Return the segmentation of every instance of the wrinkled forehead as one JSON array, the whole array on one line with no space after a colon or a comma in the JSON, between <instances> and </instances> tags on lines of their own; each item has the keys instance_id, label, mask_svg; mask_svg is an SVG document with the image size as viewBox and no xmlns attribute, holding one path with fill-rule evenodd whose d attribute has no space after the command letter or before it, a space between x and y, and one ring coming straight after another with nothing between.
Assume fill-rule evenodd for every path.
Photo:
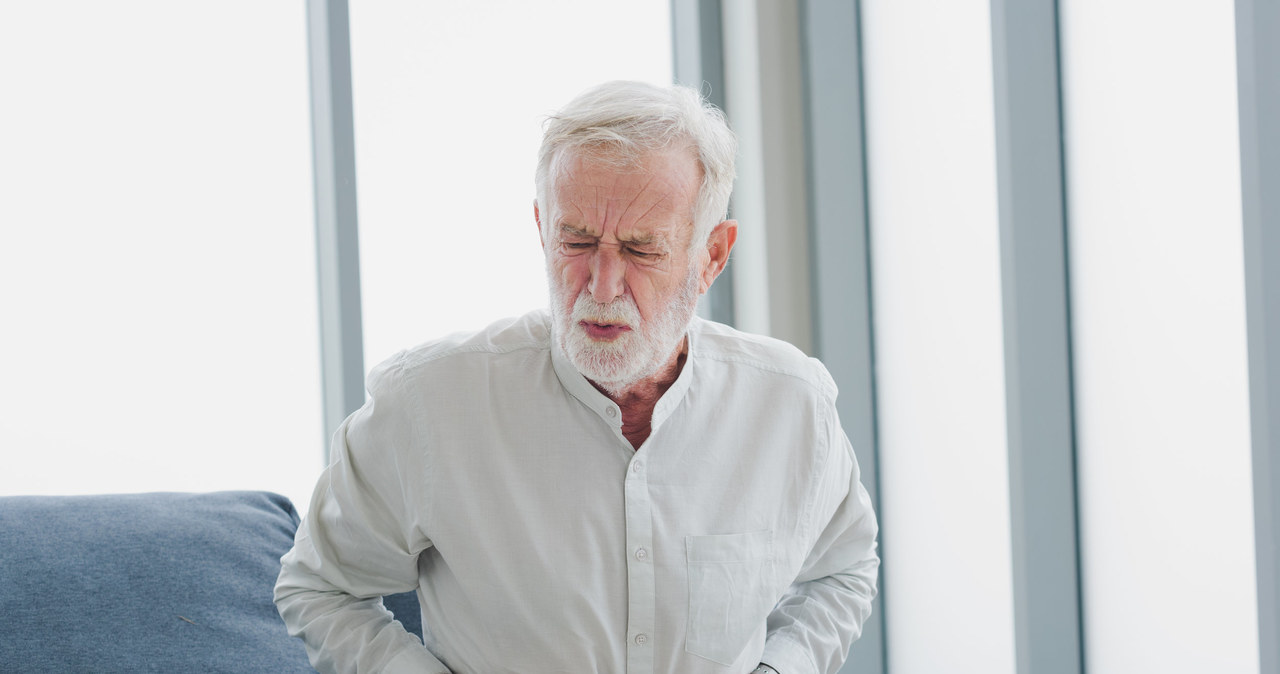
<instances>
[{"instance_id":1,"label":"wrinkled forehead","mask_svg":"<svg viewBox=\"0 0 1280 674\"><path fill-rule=\"evenodd\" d=\"M703 170L693 147L686 145L648 150L642 150L605 145L569 147L560 150L551 159L547 195L549 210L553 220L558 219L559 201L562 197L571 199L584 193L620 188L624 191L644 187L667 193L672 197L688 201L689 216L692 217L703 178Z\"/></svg>"}]
</instances>

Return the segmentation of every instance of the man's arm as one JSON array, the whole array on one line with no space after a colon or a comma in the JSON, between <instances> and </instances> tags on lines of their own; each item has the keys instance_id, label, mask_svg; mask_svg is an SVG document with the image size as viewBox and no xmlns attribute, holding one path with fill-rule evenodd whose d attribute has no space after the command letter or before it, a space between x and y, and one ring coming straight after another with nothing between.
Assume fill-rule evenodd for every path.
<instances>
[{"instance_id":1,"label":"man's arm","mask_svg":"<svg viewBox=\"0 0 1280 674\"><path fill-rule=\"evenodd\" d=\"M829 434L831 445L814 509L815 529L820 532L794 583L769 616L766 646L761 660L782 674L833 674L841 666L853 641L859 637L875 596L879 562L875 551L878 528L868 495L859 480L859 469L849 442L832 413Z\"/></svg>"},{"instance_id":2,"label":"man's arm","mask_svg":"<svg viewBox=\"0 0 1280 674\"><path fill-rule=\"evenodd\" d=\"M411 438L412 420L405 400L381 370L370 375L371 401L344 422L335 435L332 447L333 462L319 479L309 510L296 535L294 548L282 558L282 567L275 589L276 605L292 636L302 636L311 662L320 672L395 672L446 673L450 671L381 606L380 596L418 588L417 556L430 543L413 524L417 517L403 479L412 471L395 452Z\"/></svg>"}]
</instances>

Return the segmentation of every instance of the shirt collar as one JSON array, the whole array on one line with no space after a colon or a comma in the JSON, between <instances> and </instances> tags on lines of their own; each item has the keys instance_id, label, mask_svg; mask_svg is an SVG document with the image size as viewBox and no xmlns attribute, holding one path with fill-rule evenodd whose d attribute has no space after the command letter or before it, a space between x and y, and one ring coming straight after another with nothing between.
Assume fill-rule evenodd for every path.
<instances>
[{"instance_id":1,"label":"shirt collar","mask_svg":"<svg viewBox=\"0 0 1280 674\"><path fill-rule=\"evenodd\" d=\"M695 329L701 319L695 317L691 322L686 334L687 341L687 353L685 361L676 380L660 399L655 406L651 423L651 432L655 434L662 424L682 402L689 388L694 375L696 349L695 346L697 329Z\"/></svg>"},{"instance_id":2,"label":"shirt collar","mask_svg":"<svg viewBox=\"0 0 1280 674\"><path fill-rule=\"evenodd\" d=\"M561 348L553 330L549 330L550 349L555 372L565 390L615 428L621 428L621 412L619 406L598 390L575 368ZM651 421L651 431L655 432L681 402L689 389L696 355L697 327L700 319L694 317L686 334L688 341L686 359L676 380L656 403Z\"/></svg>"}]
</instances>

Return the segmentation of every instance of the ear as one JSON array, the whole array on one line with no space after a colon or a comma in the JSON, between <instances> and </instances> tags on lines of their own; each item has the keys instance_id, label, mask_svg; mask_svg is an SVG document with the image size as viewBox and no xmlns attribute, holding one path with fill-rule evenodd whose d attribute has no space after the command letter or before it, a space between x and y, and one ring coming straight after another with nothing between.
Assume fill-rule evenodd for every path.
<instances>
[{"instance_id":1,"label":"ear","mask_svg":"<svg viewBox=\"0 0 1280 674\"><path fill-rule=\"evenodd\" d=\"M535 220L539 233L539 240L545 252L545 239L543 236L539 207L537 200L535 199L533 203L533 207Z\"/></svg>"},{"instance_id":2,"label":"ear","mask_svg":"<svg viewBox=\"0 0 1280 674\"><path fill-rule=\"evenodd\" d=\"M731 250L736 242L738 225L736 220L726 220L715 226L708 238L705 251L706 261L701 273L700 294L706 292L728 263Z\"/></svg>"}]
</instances>

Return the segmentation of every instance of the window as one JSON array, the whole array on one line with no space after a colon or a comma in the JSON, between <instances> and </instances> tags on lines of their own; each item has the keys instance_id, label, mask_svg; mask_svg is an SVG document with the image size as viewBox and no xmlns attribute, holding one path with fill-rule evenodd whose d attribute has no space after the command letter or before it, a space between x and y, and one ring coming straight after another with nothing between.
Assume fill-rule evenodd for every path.
<instances>
[{"instance_id":1,"label":"window","mask_svg":"<svg viewBox=\"0 0 1280 674\"><path fill-rule=\"evenodd\" d=\"M0 84L6 93L0 129L0 315L4 316L0 369L0 432L5 444L0 494L268 489L304 504L320 469L322 454L304 5L300 3L229 2L198 4L131 0L117 3L5 3L0 10Z\"/></svg>"},{"instance_id":2,"label":"window","mask_svg":"<svg viewBox=\"0 0 1280 674\"><path fill-rule=\"evenodd\" d=\"M1234 19L1231 4L1154 5L1150 3L1076 0L1062 4L1064 106L1075 362L1086 660L1088 672L1257 672L1259 656L1255 574ZM1187 562L1212 558L1212 592L1194 592L1195 614L1207 619L1186 620Z\"/></svg>"},{"instance_id":3,"label":"window","mask_svg":"<svg viewBox=\"0 0 1280 674\"><path fill-rule=\"evenodd\" d=\"M590 86L612 79L634 79L669 85L672 79L669 0L615 3L582 0L536 3L509 0L456 3L380 2L351 4L353 80L359 202L365 360L367 369L401 349L456 330L477 329L499 318L546 306L547 297L542 255L533 214L535 161L544 117Z\"/></svg>"}]
</instances>

